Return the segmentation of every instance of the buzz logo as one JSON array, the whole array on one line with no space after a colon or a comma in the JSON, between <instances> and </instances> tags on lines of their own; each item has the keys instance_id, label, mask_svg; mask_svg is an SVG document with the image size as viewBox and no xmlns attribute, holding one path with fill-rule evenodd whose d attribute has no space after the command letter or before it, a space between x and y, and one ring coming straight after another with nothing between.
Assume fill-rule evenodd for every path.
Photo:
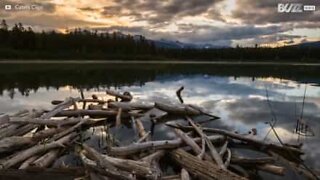
<instances>
[{"instance_id":1,"label":"buzz logo","mask_svg":"<svg viewBox=\"0 0 320 180\"><path fill-rule=\"evenodd\" d=\"M281 13L302 13L303 11L303 4L297 3L279 3L278 6L278 12Z\"/></svg>"},{"instance_id":2,"label":"buzz logo","mask_svg":"<svg viewBox=\"0 0 320 180\"><path fill-rule=\"evenodd\" d=\"M300 13L310 11L308 12L312 11L315 11L316 9L315 5L305 5L298 3L278 3L278 12L281 13Z\"/></svg>"}]
</instances>

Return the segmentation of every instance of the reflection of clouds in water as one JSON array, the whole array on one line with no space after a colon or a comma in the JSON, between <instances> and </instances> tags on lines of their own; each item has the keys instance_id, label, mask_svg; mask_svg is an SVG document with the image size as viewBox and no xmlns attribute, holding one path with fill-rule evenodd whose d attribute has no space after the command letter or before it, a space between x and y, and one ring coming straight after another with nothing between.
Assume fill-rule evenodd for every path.
<instances>
[{"instance_id":1,"label":"reflection of clouds in water","mask_svg":"<svg viewBox=\"0 0 320 180\"><path fill-rule=\"evenodd\" d=\"M296 122L296 118L295 114L299 115L301 111L302 99L304 87L293 81L267 78L262 79L257 77L253 82L251 78L240 78L220 77L197 75L190 76L162 76L151 82L147 82L143 85L124 86L119 89L122 91L130 91L133 95L135 101L151 101L178 102L175 92L182 84L186 89L181 93L186 103L198 104L204 107L214 114L221 117L221 120L208 123L208 126L226 128L237 131L241 133L245 133L252 128L258 128L258 136L255 138L262 138L266 134L270 127L264 123L270 121L272 117L266 98L266 86L268 89L271 104L278 120L276 129L284 141L292 141L297 137L292 134ZM30 93L29 98L15 93L15 97L12 101L6 94L0 97L0 112L14 112L26 108L51 108L50 101L56 99L62 99L71 96L75 97L79 96L79 92L69 87L65 87L58 90L41 88L35 93ZM306 160L316 166L313 167L320 167L320 163L314 161L319 158L320 151L317 150L319 145L320 115L320 88L308 85L307 92L306 102L304 110L304 118L308 120L309 125L313 128L317 136L307 140L304 147L307 151ZM157 125L155 133L159 134L156 139L171 139L176 135L164 125ZM117 137L129 143L134 137L132 129L122 127ZM85 96L89 98L92 94L96 94L101 97L105 97L104 87L85 91ZM150 127L150 122L144 121L147 131ZM275 141L274 135L271 133L268 138Z\"/></svg>"},{"instance_id":2,"label":"reflection of clouds in water","mask_svg":"<svg viewBox=\"0 0 320 180\"><path fill-rule=\"evenodd\" d=\"M46 88L41 88L35 93L30 93L27 97L17 93L14 98L15 99L12 99L8 96L1 96L0 99L0 112L12 113L21 110L26 109L39 108L48 108L52 107L50 102L52 101L50 100L63 100L64 98L71 97L69 96L75 97L79 96L79 94L77 90L73 90L65 88L59 89L60 90L51 89L47 90Z\"/></svg>"}]
</instances>

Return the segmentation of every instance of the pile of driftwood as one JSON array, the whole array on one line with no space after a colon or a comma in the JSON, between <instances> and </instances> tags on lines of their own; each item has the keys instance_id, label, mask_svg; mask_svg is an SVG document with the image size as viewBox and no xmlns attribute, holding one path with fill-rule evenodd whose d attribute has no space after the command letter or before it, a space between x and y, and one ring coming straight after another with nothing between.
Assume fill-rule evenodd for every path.
<instances>
[{"instance_id":1,"label":"pile of driftwood","mask_svg":"<svg viewBox=\"0 0 320 180\"><path fill-rule=\"evenodd\" d=\"M209 120L220 119L195 105L185 104L181 96L183 87L176 92L180 103L175 105L161 102L146 104L132 102L133 96L128 92L120 93L115 91L107 90L108 100L102 100L94 94L91 99L86 99L81 92L81 98L68 98L64 101L55 100L51 103L56 106L51 111L41 110L24 111L11 115L0 115L0 174L9 170L21 171L31 169L39 169L43 171L48 171L59 157L71 151L82 161L79 175L84 179L163 179L169 180L178 179L253 179L258 172L263 171L281 176L285 174L286 168L291 168L296 172L312 179L317 179L316 175L304 166L300 157L303 153L299 146L266 142L258 140L254 137L220 129L203 127L207 121L195 121L195 118L200 116ZM105 130L107 145L101 149L90 146L81 133L93 127L108 125ZM120 145L110 131L111 128L118 128L125 123L130 123L139 138L130 144ZM176 139L164 140L153 140L155 124L163 123L166 118L171 120L165 123L176 135ZM244 149L260 152L261 156L254 158L237 154L237 149ZM151 127L145 127L141 117L151 122ZM181 120L175 122L175 118Z\"/></svg>"}]
</instances>

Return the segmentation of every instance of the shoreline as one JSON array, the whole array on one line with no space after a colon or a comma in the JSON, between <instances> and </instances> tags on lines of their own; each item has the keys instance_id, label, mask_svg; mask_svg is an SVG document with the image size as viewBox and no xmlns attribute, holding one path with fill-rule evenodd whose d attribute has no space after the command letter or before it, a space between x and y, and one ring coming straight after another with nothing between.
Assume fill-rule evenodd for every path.
<instances>
[{"instance_id":1,"label":"shoreline","mask_svg":"<svg viewBox=\"0 0 320 180\"><path fill-rule=\"evenodd\" d=\"M130 61L120 60L83 60L79 61L75 60L0 60L0 64L187 64L197 64L220 65L275 65L296 66L320 66L320 63L311 63L289 62L276 62L268 61L264 62L252 61L245 61L247 62L239 61L164 61L154 60L148 61L134 60Z\"/></svg>"}]
</instances>

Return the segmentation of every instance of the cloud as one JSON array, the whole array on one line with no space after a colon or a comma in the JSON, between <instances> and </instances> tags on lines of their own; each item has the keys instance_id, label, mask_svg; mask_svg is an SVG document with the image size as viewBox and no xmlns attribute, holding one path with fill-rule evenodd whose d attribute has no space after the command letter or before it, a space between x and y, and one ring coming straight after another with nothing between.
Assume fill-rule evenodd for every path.
<instances>
[{"instance_id":1,"label":"cloud","mask_svg":"<svg viewBox=\"0 0 320 180\"><path fill-rule=\"evenodd\" d=\"M108 6L104 7L102 14L107 17L118 16L127 16L131 17L136 21L146 21L151 24L156 24L165 22L169 22L181 17L201 15L207 11L215 4L223 0L187 0L189 1L181 0L166 0L162 1L142 0L115 0L113 5Z\"/></svg>"},{"instance_id":2,"label":"cloud","mask_svg":"<svg viewBox=\"0 0 320 180\"><path fill-rule=\"evenodd\" d=\"M232 13L232 17L239 20L243 23L252 24L280 23L293 22L293 23L304 22L314 23L320 21L320 15L319 11L314 12L292 13L278 13L277 10L278 3L288 3L288 1L280 0L281 1L267 0L262 1L250 0L242 0L237 2L236 9ZM313 5L320 6L320 1L316 0L310 0L306 2L305 0L294 0L289 3L300 3L309 5Z\"/></svg>"},{"instance_id":3,"label":"cloud","mask_svg":"<svg viewBox=\"0 0 320 180\"><path fill-rule=\"evenodd\" d=\"M146 36L152 39L173 39L188 43L196 43L200 44L205 42L214 45L225 46L229 46L233 44L233 41L242 40L252 39L256 39L258 40L251 43L261 43L259 42L270 40L275 41L276 38L286 40L292 38L296 38L301 36L283 35L277 35L275 34L286 32L291 27L272 25L263 27L259 27L252 25L235 26L235 25L219 27L215 26L207 25L177 24L178 31L174 32L161 32L157 31L149 30L142 26L135 26L129 27L119 26L115 26L103 28L97 28L97 30L108 31L119 31L132 34L141 34Z\"/></svg>"}]
</instances>

